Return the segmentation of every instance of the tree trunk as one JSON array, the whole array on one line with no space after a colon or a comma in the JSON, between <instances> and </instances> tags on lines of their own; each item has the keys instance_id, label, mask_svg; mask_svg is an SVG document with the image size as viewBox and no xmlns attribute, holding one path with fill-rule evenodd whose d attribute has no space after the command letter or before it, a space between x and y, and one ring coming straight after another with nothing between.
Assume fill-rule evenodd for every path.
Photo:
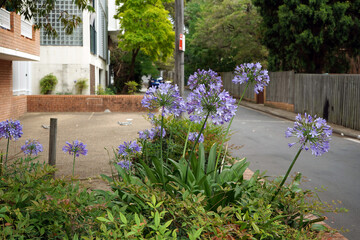
<instances>
[{"instance_id":1,"label":"tree trunk","mask_svg":"<svg viewBox=\"0 0 360 240\"><path fill-rule=\"evenodd\" d=\"M132 57L130 66L130 70L128 80L129 81L135 80L132 78L134 77L134 73L135 61L140 49L141 48L136 48L138 49L133 49L132 52Z\"/></svg>"}]
</instances>

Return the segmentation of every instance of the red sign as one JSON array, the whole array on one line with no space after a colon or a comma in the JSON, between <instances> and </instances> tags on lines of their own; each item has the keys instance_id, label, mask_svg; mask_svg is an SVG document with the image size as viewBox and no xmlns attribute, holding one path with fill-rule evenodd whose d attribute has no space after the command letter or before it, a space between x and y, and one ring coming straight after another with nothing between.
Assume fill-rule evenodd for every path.
<instances>
[{"instance_id":1,"label":"red sign","mask_svg":"<svg viewBox=\"0 0 360 240\"><path fill-rule=\"evenodd\" d=\"M179 43L179 50L181 51L185 51L185 35L184 34L180 34Z\"/></svg>"}]
</instances>

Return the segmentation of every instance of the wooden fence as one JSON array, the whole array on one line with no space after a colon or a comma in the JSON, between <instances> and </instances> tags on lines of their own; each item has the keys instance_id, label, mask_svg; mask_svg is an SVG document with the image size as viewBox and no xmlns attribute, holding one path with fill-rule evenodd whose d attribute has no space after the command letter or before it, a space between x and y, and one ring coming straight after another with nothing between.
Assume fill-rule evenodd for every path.
<instances>
[{"instance_id":1,"label":"wooden fence","mask_svg":"<svg viewBox=\"0 0 360 240\"><path fill-rule=\"evenodd\" d=\"M307 112L313 115L317 114L317 115L326 119L330 122L350 128L360 130L360 75L356 74L333 74L329 75L321 74L295 74L294 86L295 90L294 95L294 102L295 112L303 113Z\"/></svg>"},{"instance_id":2,"label":"wooden fence","mask_svg":"<svg viewBox=\"0 0 360 240\"><path fill-rule=\"evenodd\" d=\"M360 74L295 74L291 71L287 72L273 72L269 73L270 77L270 84L265 90L265 105L281 108L299 113L307 113L327 119L328 122L340 125L360 131ZM230 92L234 97L239 97L243 90L244 86L235 85L231 81L234 75L231 73L222 73L224 84L224 88ZM253 101L255 100L252 87L246 91L245 99Z\"/></svg>"}]
</instances>

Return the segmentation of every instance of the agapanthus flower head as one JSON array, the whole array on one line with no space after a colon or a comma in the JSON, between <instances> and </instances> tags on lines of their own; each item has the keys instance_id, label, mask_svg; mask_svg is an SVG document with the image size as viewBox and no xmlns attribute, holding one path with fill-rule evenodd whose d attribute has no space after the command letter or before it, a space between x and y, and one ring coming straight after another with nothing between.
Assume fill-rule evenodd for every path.
<instances>
[{"instance_id":1,"label":"agapanthus flower head","mask_svg":"<svg viewBox=\"0 0 360 240\"><path fill-rule=\"evenodd\" d=\"M331 139L332 132L332 128L327 124L325 120L319 117L314 116L314 117L306 113L303 119L299 113L295 119L294 128L288 128L285 133L285 137L289 138L290 137L296 137L299 139L298 142L302 147L303 149L307 150L311 149L313 155L319 156L328 151L330 147L329 142ZM288 143L289 147L290 147L296 144L296 143Z\"/></svg>"},{"instance_id":2,"label":"agapanthus flower head","mask_svg":"<svg viewBox=\"0 0 360 240\"><path fill-rule=\"evenodd\" d=\"M189 141L195 142L199 134L198 132L190 132L188 138ZM199 142L204 142L204 136L202 133L199 138Z\"/></svg>"},{"instance_id":3,"label":"agapanthus flower head","mask_svg":"<svg viewBox=\"0 0 360 240\"><path fill-rule=\"evenodd\" d=\"M194 74L189 76L188 83L190 90L192 90L196 88L200 85L202 84L205 85L206 88L211 85L215 86L220 90L222 87L222 83L221 76L217 75L219 74L210 69L208 71L198 69Z\"/></svg>"},{"instance_id":4,"label":"agapanthus flower head","mask_svg":"<svg viewBox=\"0 0 360 240\"><path fill-rule=\"evenodd\" d=\"M123 142L125 143L121 145L119 145L118 150L118 154L123 156L127 156L133 154L134 154L141 151L142 147L139 145L138 145L136 141L131 141L127 142Z\"/></svg>"},{"instance_id":5,"label":"agapanthus flower head","mask_svg":"<svg viewBox=\"0 0 360 240\"><path fill-rule=\"evenodd\" d=\"M235 76L233 80L232 80L234 84L238 83L241 84L250 82L255 84L254 89L255 93L258 94L258 93L263 91L265 86L267 86L270 80L267 69L262 70L262 67L260 63L245 63L238 66L235 69Z\"/></svg>"},{"instance_id":6,"label":"agapanthus flower head","mask_svg":"<svg viewBox=\"0 0 360 240\"><path fill-rule=\"evenodd\" d=\"M160 136L161 128L161 126L159 126L149 129L147 129L143 131L139 131L138 134L139 134L139 138L143 140L149 139L153 140L156 136ZM162 137L165 137L166 135L166 131L163 127L163 130Z\"/></svg>"},{"instance_id":7,"label":"agapanthus flower head","mask_svg":"<svg viewBox=\"0 0 360 240\"><path fill-rule=\"evenodd\" d=\"M162 116L173 114L176 116L178 116L185 111L185 105L183 100L179 92L177 85L173 85L169 83L163 83L156 87L150 87L147 91L142 100L142 106L150 109L151 110L161 108L162 112Z\"/></svg>"},{"instance_id":8,"label":"agapanthus flower head","mask_svg":"<svg viewBox=\"0 0 360 240\"><path fill-rule=\"evenodd\" d=\"M119 165L121 168L129 170L132 165L131 161L125 160L122 160L116 164Z\"/></svg>"},{"instance_id":9,"label":"agapanthus flower head","mask_svg":"<svg viewBox=\"0 0 360 240\"><path fill-rule=\"evenodd\" d=\"M189 94L187 100L187 108L190 120L199 123L203 119L209 114L211 120L215 125L222 124L230 121L235 114L237 108L236 104L236 100L225 90L221 91L216 85L210 84L208 90L203 83L201 84Z\"/></svg>"},{"instance_id":10,"label":"agapanthus flower head","mask_svg":"<svg viewBox=\"0 0 360 240\"><path fill-rule=\"evenodd\" d=\"M79 155L81 154L85 156L87 155L88 151L86 148L86 144L83 143L77 140L76 140L71 143L70 144L67 140L66 143L66 144L62 149L63 152L68 153L71 155L75 155L77 157L81 156Z\"/></svg>"},{"instance_id":11,"label":"agapanthus flower head","mask_svg":"<svg viewBox=\"0 0 360 240\"><path fill-rule=\"evenodd\" d=\"M3 138L17 141L23 134L22 129L22 125L21 125L19 120L14 121L10 119L11 120L8 120L0 122L0 139Z\"/></svg>"},{"instance_id":12,"label":"agapanthus flower head","mask_svg":"<svg viewBox=\"0 0 360 240\"><path fill-rule=\"evenodd\" d=\"M39 152L43 152L43 148L42 144L40 144L37 140L33 140L29 139L30 140L26 140L25 144L21 147L21 149L25 155L33 156L37 156Z\"/></svg>"}]
</instances>

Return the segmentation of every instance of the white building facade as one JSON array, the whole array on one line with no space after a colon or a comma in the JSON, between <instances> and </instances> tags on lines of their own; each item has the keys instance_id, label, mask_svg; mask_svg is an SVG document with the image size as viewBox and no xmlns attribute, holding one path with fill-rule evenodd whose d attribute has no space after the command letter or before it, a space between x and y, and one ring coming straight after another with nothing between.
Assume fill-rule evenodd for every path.
<instances>
[{"instance_id":1,"label":"white building facade","mask_svg":"<svg viewBox=\"0 0 360 240\"><path fill-rule=\"evenodd\" d=\"M72 0L57 1L55 9L50 15L49 20L55 28L58 34L57 38L47 35L41 30L40 43L40 61L32 64L32 94L40 94L40 80L46 75L51 73L57 77L58 83L53 94L76 94L77 90L75 86L77 80L84 78L88 80L87 84L89 87L83 90L83 94L95 94L100 84L104 87L108 85L108 80L109 64L107 28L108 24L108 12L107 0L93 0L92 4L95 9L95 13L90 13L86 11L81 12ZM72 34L66 34L63 28L63 24L58 20L58 16L64 11L82 17L82 22L74 30Z\"/></svg>"}]
</instances>

